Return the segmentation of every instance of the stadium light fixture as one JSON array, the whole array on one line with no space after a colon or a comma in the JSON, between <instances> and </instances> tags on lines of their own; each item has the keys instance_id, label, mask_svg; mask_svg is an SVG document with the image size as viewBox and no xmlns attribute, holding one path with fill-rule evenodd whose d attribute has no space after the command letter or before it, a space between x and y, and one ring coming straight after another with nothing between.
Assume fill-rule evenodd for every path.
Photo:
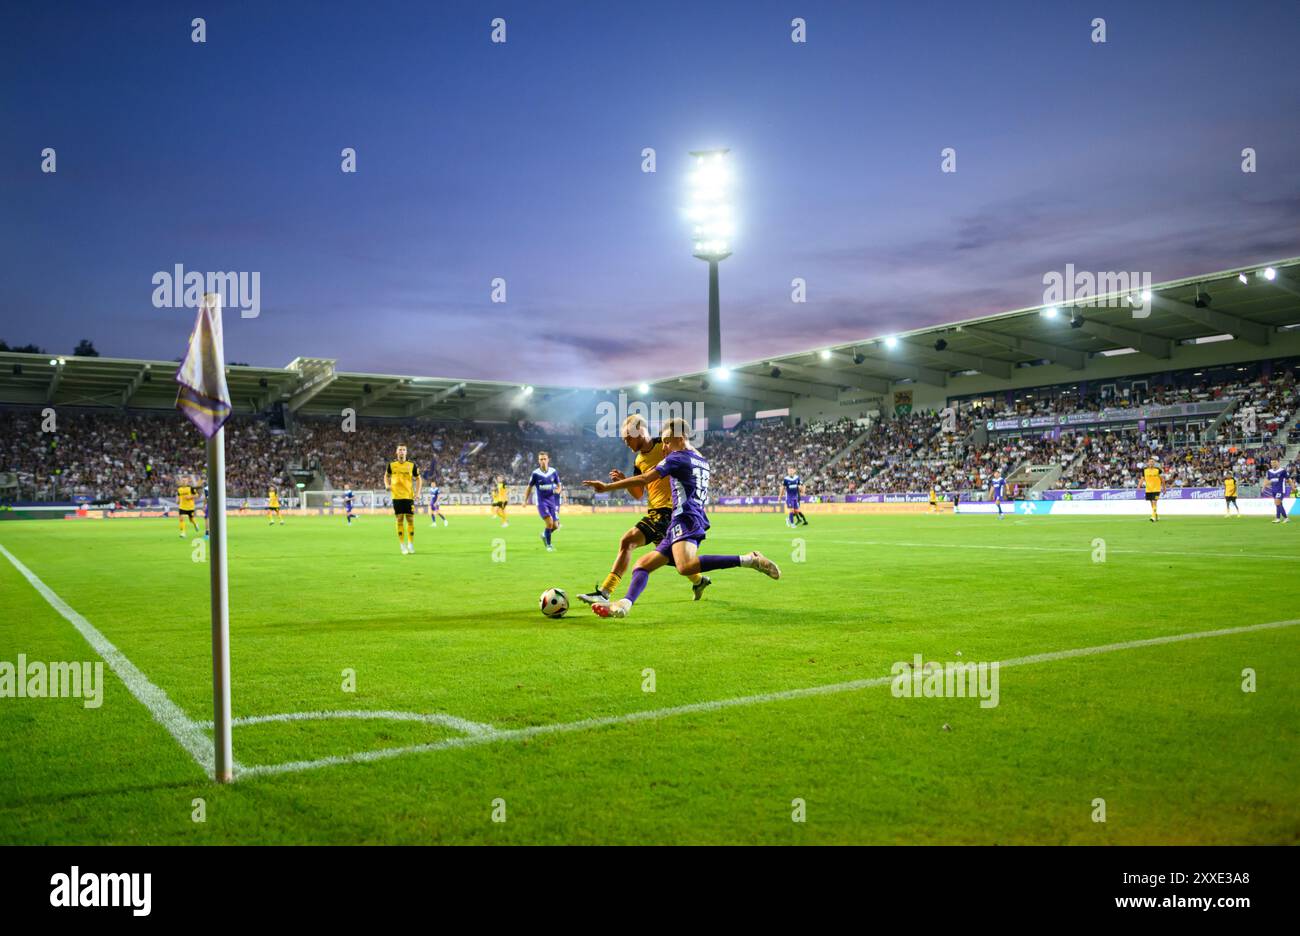
<instances>
[{"instance_id":1,"label":"stadium light fixture","mask_svg":"<svg viewBox=\"0 0 1300 936\"><path fill-rule=\"evenodd\" d=\"M1143 302L1149 302L1152 298L1152 292L1149 290L1143 290L1141 294L1141 298Z\"/></svg>"},{"instance_id":2,"label":"stadium light fixture","mask_svg":"<svg viewBox=\"0 0 1300 936\"><path fill-rule=\"evenodd\" d=\"M896 349L898 345L898 339L894 336L889 336L884 339L884 346L891 350Z\"/></svg>"},{"instance_id":3,"label":"stadium light fixture","mask_svg":"<svg viewBox=\"0 0 1300 936\"><path fill-rule=\"evenodd\" d=\"M820 352L820 356L823 361L829 361L832 357L832 353L830 349L824 349Z\"/></svg>"},{"instance_id":4,"label":"stadium light fixture","mask_svg":"<svg viewBox=\"0 0 1300 936\"><path fill-rule=\"evenodd\" d=\"M1238 279L1240 283L1244 285L1248 284L1248 276L1243 272L1238 274Z\"/></svg>"},{"instance_id":5,"label":"stadium light fixture","mask_svg":"<svg viewBox=\"0 0 1300 936\"><path fill-rule=\"evenodd\" d=\"M1263 274L1264 278L1270 282L1275 280L1277 275L1276 270L1272 267L1268 267L1264 269Z\"/></svg>"},{"instance_id":6,"label":"stadium light fixture","mask_svg":"<svg viewBox=\"0 0 1300 936\"><path fill-rule=\"evenodd\" d=\"M650 391L650 387L648 383L643 382L638 385L637 389L639 394L644 395L648 394Z\"/></svg>"},{"instance_id":7,"label":"stadium light fixture","mask_svg":"<svg viewBox=\"0 0 1300 936\"><path fill-rule=\"evenodd\" d=\"M1042 310L1041 314L1043 318L1053 320L1057 318L1059 314L1059 310L1055 307L1049 307Z\"/></svg>"},{"instance_id":8,"label":"stadium light fixture","mask_svg":"<svg viewBox=\"0 0 1300 936\"><path fill-rule=\"evenodd\" d=\"M736 231L731 195L732 184L734 180L729 148L710 150L691 151L692 165L690 176L690 206L685 213L692 223L693 243L693 256L709 264L709 277L708 367L712 369L721 368L720 311L718 276L718 264L731 255L731 239Z\"/></svg>"},{"instance_id":9,"label":"stadium light fixture","mask_svg":"<svg viewBox=\"0 0 1300 936\"><path fill-rule=\"evenodd\" d=\"M531 385L525 385L522 389L525 396L532 395L534 391L534 387Z\"/></svg>"},{"instance_id":10,"label":"stadium light fixture","mask_svg":"<svg viewBox=\"0 0 1300 936\"><path fill-rule=\"evenodd\" d=\"M730 380L731 373L727 368L719 366L714 368L712 372L715 379L722 381Z\"/></svg>"},{"instance_id":11,"label":"stadium light fixture","mask_svg":"<svg viewBox=\"0 0 1300 936\"><path fill-rule=\"evenodd\" d=\"M50 366L57 366L59 363L58 359L51 358L49 362Z\"/></svg>"}]
</instances>

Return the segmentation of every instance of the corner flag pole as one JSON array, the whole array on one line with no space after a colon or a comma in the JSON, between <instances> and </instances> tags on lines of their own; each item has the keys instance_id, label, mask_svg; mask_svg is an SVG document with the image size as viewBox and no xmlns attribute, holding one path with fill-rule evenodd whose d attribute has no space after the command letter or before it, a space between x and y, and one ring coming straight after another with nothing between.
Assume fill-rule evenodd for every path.
<instances>
[{"instance_id":1,"label":"corner flag pole","mask_svg":"<svg viewBox=\"0 0 1300 936\"><path fill-rule=\"evenodd\" d=\"M209 555L211 602L214 718L214 775L217 782L226 783L233 779L229 634L229 615L226 534L224 426L207 440L207 469L209 481ZM220 323L220 305L215 313Z\"/></svg>"},{"instance_id":2,"label":"corner flag pole","mask_svg":"<svg viewBox=\"0 0 1300 936\"><path fill-rule=\"evenodd\" d=\"M214 292L203 295L185 355L175 377L179 386L176 405L205 436L207 457L209 562L210 572L214 717L214 779L220 783L231 782L233 773L226 524L224 424L233 410L226 382L220 299Z\"/></svg>"}]
</instances>

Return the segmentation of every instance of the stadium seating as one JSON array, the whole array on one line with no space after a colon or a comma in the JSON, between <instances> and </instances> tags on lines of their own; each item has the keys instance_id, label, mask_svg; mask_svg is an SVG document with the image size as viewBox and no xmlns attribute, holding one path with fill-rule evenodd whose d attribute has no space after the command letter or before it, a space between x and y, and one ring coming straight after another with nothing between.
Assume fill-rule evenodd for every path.
<instances>
[{"instance_id":1,"label":"stadium seating","mask_svg":"<svg viewBox=\"0 0 1300 936\"><path fill-rule=\"evenodd\" d=\"M1054 486L1069 489L1134 487L1145 459L1157 457L1173 486L1216 486L1230 469L1244 487L1256 483L1269 459L1284 453L1277 437L1298 409L1295 376L1290 370L1268 381L1256 375L1177 387L1137 388L1123 396L1065 393L1058 390L1021 391L1013 400L960 400L947 433L937 412L916 412L894 417L792 425L781 419L745 422L733 429L707 432L699 444L713 462L712 495L776 496L788 467L800 472L808 495L928 491L932 486L945 494L985 491L995 472L1011 473L1021 466L1060 467ZM528 475L539 450L550 450L572 493L584 477L604 477L609 467L627 467L631 457L618 440L553 425L363 420L350 432L337 419L295 419L287 432L263 418L235 417L228 424L228 490L231 496L261 496L269 485L290 486L294 478L313 477L318 487L379 488L385 463L400 442L407 444L412 459L448 491L484 493L498 473L517 485ZM42 432L42 413L32 408L0 412L0 471L16 472L25 497L63 500L74 494L126 502L172 494L180 475L202 475L204 460L200 439L176 413L164 411L61 410L55 432ZM989 418L1056 415L1149 404L1165 405L1227 399L1234 407L1214 440L1195 427L1168 424L1103 432L1094 425L1057 433L1035 431L995 433L979 444L974 429Z\"/></svg>"}]
</instances>

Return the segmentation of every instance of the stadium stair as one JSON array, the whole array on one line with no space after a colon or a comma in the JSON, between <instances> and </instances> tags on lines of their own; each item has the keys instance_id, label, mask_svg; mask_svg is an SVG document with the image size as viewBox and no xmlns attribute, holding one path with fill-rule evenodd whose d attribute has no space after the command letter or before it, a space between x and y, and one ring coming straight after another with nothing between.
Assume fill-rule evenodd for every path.
<instances>
[{"instance_id":1,"label":"stadium stair","mask_svg":"<svg viewBox=\"0 0 1300 936\"><path fill-rule=\"evenodd\" d=\"M818 470L823 473L836 465L864 443L871 434L874 427L874 422L834 455Z\"/></svg>"},{"instance_id":2,"label":"stadium stair","mask_svg":"<svg viewBox=\"0 0 1300 936\"><path fill-rule=\"evenodd\" d=\"M1028 497L1035 499L1042 493L1051 489L1060 477L1064 469L1059 463L1054 463L1039 476L1037 480L1028 491ZM1027 466L1032 469L1040 466Z\"/></svg>"},{"instance_id":3,"label":"stadium stair","mask_svg":"<svg viewBox=\"0 0 1300 936\"><path fill-rule=\"evenodd\" d=\"M1216 441L1219 429L1226 423L1231 420L1233 414L1236 410L1241 402L1241 398L1237 396L1231 396L1227 406L1216 418L1207 429L1205 437L1207 441Z\"/></svg>"}]
</instances>

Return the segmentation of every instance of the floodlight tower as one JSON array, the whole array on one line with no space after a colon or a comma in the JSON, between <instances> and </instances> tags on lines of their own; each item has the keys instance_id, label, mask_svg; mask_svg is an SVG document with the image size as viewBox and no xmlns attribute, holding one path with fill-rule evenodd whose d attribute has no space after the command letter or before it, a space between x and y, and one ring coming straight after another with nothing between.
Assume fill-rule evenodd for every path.
<instances>
[{"instance_id":1,"label":"floodlight tower","mask_svg":"<svg viewBox=\"0 0 1300 936\"><path fill-rule=\"evenodd\" d=\"M690 177L691 205L687 213L692 222L694 242L693 256L709 263L709 315L708 366L711 371L722 367L718 263L731 255L730 242L735 230L731 199L732 173L728 148L690 152L693 163Z\"/></svg>"}]
</instances>

